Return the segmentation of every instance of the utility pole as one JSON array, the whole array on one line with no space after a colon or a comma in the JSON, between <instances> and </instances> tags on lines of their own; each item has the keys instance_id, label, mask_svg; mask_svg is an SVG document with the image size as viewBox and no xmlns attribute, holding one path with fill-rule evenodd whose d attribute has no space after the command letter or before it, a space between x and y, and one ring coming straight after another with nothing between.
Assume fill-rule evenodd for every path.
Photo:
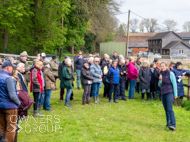
<instances>
[{"instance_id":1,"label":"utility pole","mask_svg":"<svg viewBox=\"0 0 190 142\"><path fill-rule=\"evenodd\" d=\"M128 22L127 29L128 27L127 32L127 38L126 51L126 56L128 56L128 52L129 42L129 31L130 17L130 10L128 10Z\"/></svg>"}]
</instances>

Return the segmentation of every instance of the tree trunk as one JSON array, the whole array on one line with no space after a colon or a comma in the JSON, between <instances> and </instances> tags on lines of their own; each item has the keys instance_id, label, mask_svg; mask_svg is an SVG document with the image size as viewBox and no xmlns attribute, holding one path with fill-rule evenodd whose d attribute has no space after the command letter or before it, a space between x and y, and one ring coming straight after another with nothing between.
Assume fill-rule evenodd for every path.
<instances>
[{"instance_id":1,"label":"tree trunk","mask_svg":"<svg viewBox=\"0 0 190 142\"><path fill-rule=\"evenodd\" d=\"M72 45L71 52L71 54L74 54L74 45Z\"/></svg>"},{"instance_id":2,"label":"tree trunk","mask_svg":"<svg viewBox=\"0 0 190 142\"><path fill-rule=\"evenodd\" d=\"M4 49L6 53L8 42L8 25L5 29L4 36Z\"/></svg>"}]
</instances>

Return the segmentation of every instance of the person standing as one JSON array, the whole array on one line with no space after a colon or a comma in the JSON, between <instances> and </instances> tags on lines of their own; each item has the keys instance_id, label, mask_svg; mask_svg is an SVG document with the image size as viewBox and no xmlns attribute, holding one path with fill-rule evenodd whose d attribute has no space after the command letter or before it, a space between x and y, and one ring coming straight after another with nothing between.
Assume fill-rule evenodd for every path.
<instances>
[{"instance_id":1,"label":"person standing","mask_svg":"<svg viewBox=\"0 0 190 142\"><path fill-rule=\"evenodd\" d=\"M130 55L125 57L125 61L126 67L127 67L129 63L129 59ZM129 82L128 78L126 77L125 90L128 90Z\"/></svg>"},{"instance_id":2,"label":"person standing","mask_svg":"<svg viewBox=\"0 0 190 142\"><path fill-rule=\"evenodd\" d=\"M77 90L80 90L80 85L79 80L81 80L81 69L83 65L84 57L82 56L82 52L80 51L79 50L78 55L74 60L75 65L76 63L76 67L77 79Z\"/></svg>"},{"instance_id":3,"label":"person standing","mask_svg":"<svg viewBox=\"0 0 190 142\"><path fill-rule=\"evenodd\" d=\"M68 90L67 91L65 98L65 106L70 107L72 107L72 105L69 100L72 93L72 87L73 89L72 82L74 78L75 78L72 74L71 70L68 69L71 67L72 63L70 58L66 58L68 59L65 59L65 66L63 66L62 71L61 79L60 88L64 88Z\"/></svg>"},{"instance_id":4,"label":"person standing","mask_svg":"<svg viewBox=\"0 0 190 142\"><path fill-rule=\"evenodd\" d=\"M118 99L118 95L117 94L119 85L120 77L120 72L117 66L117 61L113 60L115 61L112 61L112 65L111 65L108 75L108 80L110 84L109 97L109 101L111 104L112 100L112 94L114 91L114 101L115 103L119 103L117 99Z\"/></svg>"},{"instance_id":5,"label":"person standing","mask_svg":"<svg viewBox=\"0 0 190 142\"><path fill-rule=\"evenodd\" d=\"M94 60L94 64L93 62L90 68L90 72L92 73L94 80L93 78L92 90L93 88L92 93L92 94L94 101L95 104L100 103L99 98L99 92L100 84L102 81L102 71L100 66L99 65L99 58L96 57Z\"/></svg>"},{"instance_id":6,"label":"person standing","mask_svg":"<svg viewBox=\"0 0 190 142\"><path fill-rule=\"evenodd\" d=\"M188 70L183 70L182 68L182 64L181 62L177 62L173 68L172 72L173 72L176 78L177 86L177 88L179 99L175 99L174 102L175 105L177 106L181 106L183 99L183 97L187 96L184 94L183 79L183 77L184 79L186 74L190 74L190 71Z\"/></svg>"},{"instance_id":7,"label":"person standing","mask_svg":"<svg viewBox=\"0 0 190 142\"><path fill-rule=\"evenodd\" d=\"M55 89L53 90L57 90L56 85L56 80L58 77L58 63L56 62L57 56L53 55L52 58L51 63L50 61L50 66L52 70L55 80Z\"/></svg>"},{"instance_id":8,"label":"person standing","mask_svg":"<svg viewBox=\"0 0 190 142\"><path fill-rule=\"evenodd\" d=\"M52 91L53 90L55 89L55 77L53 73L52 73L50 69L50 65L49 61L44 61L43 73L45 82L45 86L44 91L45 95L43 109L47 111L54 111L51 109L50 102Z\"/></svg>"},{"instance_id":9,"label":"person standing","mask_svg":"<svg viewBox=\"0 0 190 142\"><path fill-rule=\"evenodd\" d=\"M16 128L18 111L16 110L19 108L20 104L20 102L17 94L16 85L13 80L11 76L12 70L13 72L13 67L16 67L9 61L4 61L2 65L2 69L0 72L0 112L0 129L4 138L5 138L7 142L14 142L15 136L16 131L14 131L14 128Z\"/></svg>"},{"instance_id":10,"label":"person standing","mask_svg":"<svg viewBox=\"0 0 190 142\"><path fill-rule=\"evenodd\" d=\"M25 64L20 62L20 63L17 64L18 76L22 86L22 90L23 90L28 93L27 83L24 76L22 75L25 71Z\"/></svg>"},{"instance_id":11,"label":"person standing","mask_svg":"<svg viewBox=\"0 0 190 142\"><path fill-rule=\"evenodd\" d=\"M16 64L23 63L25 66L25 72L22 73L22 74L24 77L26 81L28 87L28 83L30 83L30 68L31 68L28 63L27 60L28 55L26 51L25 51L21 53L20 56L20 61Z\"/></svg>"},{"instance_id":12,"label":"person standing","mask_svg":"<svg viewBox=\"0 0 190 142\"><path fill-rule=\"evenodd\" d=\"M118 55L116 51L113 53L112 59L111 57L112 61L114 60L117 60L118 62Z\"/></svg>"},{"instance_id":13,"label":"person standing","mask_svg":"<svg viewBox=\"0 0 190 142\"><path fill-rule=\"evenodd\" d=\"M175 115L173 109L173 103L175 98L176 100L178 95L177 92L177 86L176 79L174 73L169 71L167 68L167 64L163 62L161 64L161 72L159 77L159 81L158 84L160 88L162 97L162 101L165 111L167 123L166 126L167 127L171 130L176 130L176 124Z\"/></svg>"},{"instance_id":14,"label":"person standing","mask_svg":"<svg viewBox=\"0 0 190 142\"><path fill-rule=\"evenodd\" d=\"M118 67L120 71L120 80L118 90L118 101L121 97L122 99L122 100L126 101L127 99L126 100L125 89L125 85L127 73L127 68L125 64L125 60L124 59L120 60L120 61L118 65Z\"/></svg>"},{"instance_id":15,"label":"person standing","mask_svg":"<svg viewBox=\"0 0 190 142\"><path fill-rule=\"evenodd\" d=\"M139 71L140 86L142 98L142 101L144 101L144 95L146 91L147 97L147 101L151 100L150 99L150 89L151 73L149 68L149 64L148 60L144 60L142 66Z\"/></svg>"},{"instance_id":16,"label":"person standing","mask_svg":"<svg viewBox=\"0 0 190 142\"><path fill-rule=\"evenodd\" d=\"M90 104L91 104L90 101L91 86L93 81L93 77L91 71L90 73L90 68L88 62L89 61L84 60L83 66L81 70L82 83L83 85L84 91L82 99L82 103L83 105Z\"/></svg>"},{"instance_id":17,"label":"person standing","mask_svg":"<svg viewBox=\"0 0 190 142\"><path fill-rule=\"evenodd\" d=\"M160 91L160 87L158 85L160 73L161 70L160 65L161 62L158 60L156 63L156 68L154 70L154 76L155 90L155 100L159 99L159 96L161 101Z\"/></svg>"},{"instance_id":18,"label":"person standing","mask_svg":"<svg viewBox=\"0 0 190 142\"><path fill-rule=\"evenodd\" d=\"M129 64L127 66L127 79L128 79L130 84L129 93L129 99L134 99L134 94L136 82L136 80L138 77L138 71L136 67L135 68L134 57L130 56L129 59Z\"/></svg>"},{"instance_id":19,"label":"person standing","mask_svg":"<svg viewBox=\"0 0 190 142\"><path fill-rule=\"evenodd\" d=\"M33 95L35 104L32 106L34 107L33 116L36 117L36 116L40 117L42 116L40 111L38 111L39 96L41 92L42 94L43 90L44 92L43 87L44 89L42 74L41 70L43 66L43 63L41 61L37 61L36 63L35 61L35 66L31 72L31 79L30 88L30 92L33 92Z\"/></svg>"},{"instance_id":20,"label":"person standing","mask_svg":"<svg viewBox=\"0 0 190 142\"><path fill-rule=\"evenodd\" d=\"M155 63L151 63L150 66L151 77L150 86L150 93L151 99L155 99L154 93L155 91L154 78L154 69L156 68L156 64Z\"/></svg>"},{"instance_id":21,"label":"person standing","mask_svg":"<svg viewBox=\"0 0 190 142\"><path fill-rule=\"evenodd\" d=\"M138 72L138 74L141 67L141 59L143 59L139 56L137 59L136 63L135 64L136 69L137 67ZM139 76L136 81L136 91L139 95L140 91L140 88L139 90L140 86L140 81Z\"/></svg>"}]
</instances>

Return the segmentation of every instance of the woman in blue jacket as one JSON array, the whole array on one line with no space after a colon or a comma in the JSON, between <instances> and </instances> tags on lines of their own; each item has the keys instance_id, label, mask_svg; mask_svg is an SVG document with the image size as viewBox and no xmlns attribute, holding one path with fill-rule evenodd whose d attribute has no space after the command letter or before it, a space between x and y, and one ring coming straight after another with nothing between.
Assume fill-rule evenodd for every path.
<instances>
[{"instance_id":1,"label":"woman in blue jacket","mask_svg":"<svg viewBox=\"0 0 190 142\"><path fill-rule=\"evenodd\" d=\"M119 103L117 99L117 94L120 78L120 72L117 66L117 61L115 60L111 62L113 63L112 64L109 71L108 76L108 80L110 84L109 97L109 102L112 102L112 94L114 91L114 101L115 103Z\"/></svg>"},{"instance_id":2,"label":"woman in blue jacket","mask_svg":"<svg viewBox=\"0 0 190 142\"><path fill-rule=\"evenodd\" d=\"M182 80L186 74L189 74L190 72L189 70L183 70L182 68L182 64L181 62L177 62L173 68L172 72L175 74L177 85L177 87L179 99L176 99L174 102L175 105L177 106L181 106L183 99L184 95L186 98L186 95L184 93L183 81Z\"/></svg>"}]
</instances>

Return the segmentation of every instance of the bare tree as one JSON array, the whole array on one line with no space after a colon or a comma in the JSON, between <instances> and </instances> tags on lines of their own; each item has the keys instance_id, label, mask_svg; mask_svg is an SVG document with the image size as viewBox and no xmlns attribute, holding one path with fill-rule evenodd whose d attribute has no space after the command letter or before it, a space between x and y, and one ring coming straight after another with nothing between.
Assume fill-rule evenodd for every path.
<instances>
[{"instance_id":1,"label":"bare tree","mask_svg":"<svg viewBox=\"0 0 190 142\"><path fill-rule=\"evenodd\" d=\"M139 29L142 34L144 31L144 20L142 20L139 25Z\"/></svg>"},{"instance_id":2,"label":"bare tree","mask_svg":"<svg viewBox=\"0 0 190 142\"><path fill-rule=\"evenodd\" d=\"M176 21L172 19L166 19L163 23L166 27L166 31L177 31L177 30L176 26L178 25Z\"/></svg>"},{"instance_id":3,"label":"bare tree","mask_svg":"<svg viewBox=\"0 0 190 142\"><path fill-rule=\"evenodd\" d=\"M158 24L157 25L157 20L153 18L149 19L145 19L141 21L141 27L142 29L143 24L146 29L148 33L152 33L155 32L155 29Z\"/></svg>"},{"instance_id":4,"label":"bare tree","mask_svg":"<svg viewBox=\"0 0 190 142\"><path fill-rule=\"evenodd\" d=\"M186 21L183 25L183 28L185 32L190 32L190 21Z\"/></svg>"},{"instance_id":5,"label":"bare tree","mask_svg":"<svg viewBox=\"0 0 190 142\"><path fill-rule=\"evenodd\" d=\"M136 19L131 19L130 22L130 29L132 33L137 32L135 31L139 28L138 27L139 20L135 18Z\"/></svg>"},{"instance_id":6,"label":"bare tree","mask_svg":"<svg viewBox=\"0 0 190 142\"><path fill-rule=\"evenodd\" d=\"M127 25L128 24L123 23L122 24L123 28L125 33L127 33L127 28L128 30Z\"/></svg>"}]
</instances>

